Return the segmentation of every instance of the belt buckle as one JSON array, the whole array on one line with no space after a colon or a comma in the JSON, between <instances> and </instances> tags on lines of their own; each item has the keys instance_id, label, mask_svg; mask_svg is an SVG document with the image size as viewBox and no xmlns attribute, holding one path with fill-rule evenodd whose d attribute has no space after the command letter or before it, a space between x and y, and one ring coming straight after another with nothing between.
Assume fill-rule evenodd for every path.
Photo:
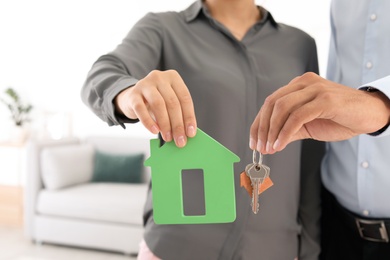
<instances>
[{"instance_id":1,"label":"belt buckle","mask_svg":"<svg viewBox=\"0 0 390 260\"><path fill-rule=\"evenodd\" d=\"M383 220L369 220L356 218L356 222L358 230L360 235L363 239L375 242L389 242L389 238L385 224ZM376 238L377 237L368 236L365 232L364 228L371 226L369 227L374 227L376 226L377 231L380 235Z\"/></svg>"}]
</instances>

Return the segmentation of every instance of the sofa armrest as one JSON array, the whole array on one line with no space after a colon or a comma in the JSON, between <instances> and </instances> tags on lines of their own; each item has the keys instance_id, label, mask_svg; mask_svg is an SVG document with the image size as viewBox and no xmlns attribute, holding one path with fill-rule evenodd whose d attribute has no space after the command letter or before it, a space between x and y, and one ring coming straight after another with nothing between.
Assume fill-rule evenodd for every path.
<instances>
[{"instance_id":1,"label":"sofa armrest","mask_svg":"<svg viewBox=\"0 0 390 260\"><path fill-rule=\"evenodd\" d=\"M43 148L48 147L60 146L80 143L79 139L75 138L65 138L67 139L53 140L36 140L32 139L27 142L26 149L26 182L24 190L24 230L25 236L29 239L34 239L34 234L33 225L36 209L37 198L40 190L43 189L43 185L41 173L40 159L40 155Z\"/></svg>"}]
</instances>

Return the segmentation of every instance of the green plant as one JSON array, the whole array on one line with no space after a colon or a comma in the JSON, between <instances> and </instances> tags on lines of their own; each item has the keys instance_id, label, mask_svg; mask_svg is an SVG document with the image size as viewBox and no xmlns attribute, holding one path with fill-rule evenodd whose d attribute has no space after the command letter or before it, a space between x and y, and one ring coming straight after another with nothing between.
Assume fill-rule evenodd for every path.
<instances>
[{"instance_id":1,"label":"green plant","mask_svg":"<svg viewBox=\"0 0 390 260\"><path fill-rule=\"evenodd\" d=\"M18 94L15 90L11 88L7 88L4 93L9 97L6 99L0 98L0 101L6 105L10 111L11 113L12 118L16 126L21 126L25 123L29 121L29 120L28 116L33 107L31 104L23 104Z\"/></svg>"}]
</instances>

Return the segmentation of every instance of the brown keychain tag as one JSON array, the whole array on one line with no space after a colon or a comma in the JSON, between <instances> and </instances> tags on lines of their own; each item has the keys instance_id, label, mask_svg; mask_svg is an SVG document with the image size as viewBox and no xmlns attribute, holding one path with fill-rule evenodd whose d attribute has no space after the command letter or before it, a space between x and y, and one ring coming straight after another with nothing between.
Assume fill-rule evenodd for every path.
<instances>
[{"instance_id":1,"label":"brown keychain tag","mask_svg":"<svg viewBox=\"0 0 390 260\"><path fill-rule=\"evenodd\" d=\"M240 186L245 188L249 194L251 196L252 196L253 188L252 186L250 177L247 175L245 171L243 171L240 175ZM269 176L268 178L265 178L262 184L262 185L259 186L259 194L260 194L272 186L273 186L273 183Z\"/></svg>"}]
</instances>

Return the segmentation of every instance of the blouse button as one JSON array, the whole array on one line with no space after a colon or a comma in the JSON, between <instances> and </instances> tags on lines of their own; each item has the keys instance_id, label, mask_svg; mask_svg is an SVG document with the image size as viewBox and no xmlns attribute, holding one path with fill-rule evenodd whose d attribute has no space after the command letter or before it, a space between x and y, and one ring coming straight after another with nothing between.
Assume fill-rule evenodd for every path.
<instances>
[{"instance_id":1,"label":"blouse button","mask_svg":"<svg viewBox=\"0 0 390 260\"><path fill-rule=\"evenodd\" d=\"M366 169L369 167L369 163L366 161L365 161L361 163L361 166Z\"/></svg>"}]
</instances>

